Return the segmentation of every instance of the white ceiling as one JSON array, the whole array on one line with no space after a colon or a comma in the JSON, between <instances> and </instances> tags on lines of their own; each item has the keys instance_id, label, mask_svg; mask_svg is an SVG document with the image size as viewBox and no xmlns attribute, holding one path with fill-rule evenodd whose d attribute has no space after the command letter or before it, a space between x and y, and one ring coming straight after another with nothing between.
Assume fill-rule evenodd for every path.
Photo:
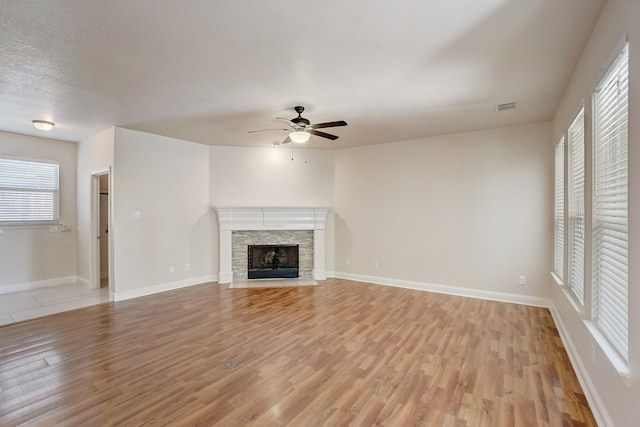
<instances>
[{"instance_id":1,"label":"white ceiling","mask_svg":"<svg viewBox=\"0 0 640 427\"><path fill-rule=\"evenodd\" d=\"M309 144L314 148L341 148L550 119L605 0L232 0L38 0L0 0L0 130L77 141L113 125L214 145L268 146L285 138L287 132L277 131L248 134L249 130L282 127L276 116L295 117L294 105L304 105L307 109L303 115L314 123L344 119L350 126L323 130L341 136L335 142L313 136ZM31 119L54 120L55 130L45 134L32 128ZM497 113L495 103L517 101L517 110Z\"/></svg>"}]
</instances>

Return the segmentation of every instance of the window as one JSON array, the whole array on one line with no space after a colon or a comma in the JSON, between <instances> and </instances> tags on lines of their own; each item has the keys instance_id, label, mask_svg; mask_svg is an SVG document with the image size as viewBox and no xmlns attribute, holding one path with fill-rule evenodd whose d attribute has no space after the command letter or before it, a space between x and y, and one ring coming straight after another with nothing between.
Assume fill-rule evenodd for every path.
<instances>
[{"instance_id":1,"label":"window","mask_svg":"<svg viewBox=\"0 0 640 427\"><path fill-rule=\"evenodd\" d=\"M560 280L563 280L564 264L564 176L565 142L563 136L557 143L555 147L555 224L555 241L554 246L555 250L554 259L554 272Z\"/></svg>"},{"instance_id":2,"label":"window","mask_svg":"<svg viewBox=\"0 0 640 427\"><path fill-rule=\"evenodd\" d=\"M568 279L569 289L580 305L584 305L584 255L585 233L585 208L584 195L585 173L584 132L584 108L581 108L568 130L567 136L569 153L568 178L569 250L569 262Z\"/></svg>"},{"instance_id":3,"label":"window","mask_svg":"<svg viewBox=\"0 0 640 427\"><path fill-rule=\"evenodd\" d=\"M596 89L594 97L594 163L593 276L593 321L603 334L624 359L628 361L628 149L628 43L615 61Z\"/></svg>"},{"instance_id":4,"label":"window","mask_svg":"<svg viewBox=\"0 0 640 427\"><path fill-rule=\"evenodd\" d=\"M0 223L33 223L58 221L59 217L59 164L51 163L4 158L0 158Z\"/></svg>"}]
</instances>

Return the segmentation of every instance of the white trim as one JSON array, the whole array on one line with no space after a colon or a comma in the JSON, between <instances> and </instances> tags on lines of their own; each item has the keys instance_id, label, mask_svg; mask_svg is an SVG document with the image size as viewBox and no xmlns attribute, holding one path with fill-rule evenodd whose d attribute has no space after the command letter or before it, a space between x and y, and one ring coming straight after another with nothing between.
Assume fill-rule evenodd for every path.
<instances>
[{"instance_id":1,"label":"white trim","mask_svg":"<svg viewBox=\"0 0 640 427\"><path fill-rule=\"evenodd\" d=\"M171 282L163 283L139 289L121 292L115 292L113 296L113 301L121 301L153 294L187 287L209 282L217 282L217 275L208 275L204 276L192 278Z\"/></svg>"},{"instance_id":2,"label":"white trim","mask_svg":"<svg viewBox=\"0 0 640 427\"><path fill-rule=\"evenodd\" d=\"M586 327L600 347L602 351L611 363L628 387L631 387L631 379L629 365L627 361L623 359L615 348L605 336L597 325L592 321L585 320L584 322Z\"/></svg>"},{"instance_id":3,"label":"white trim","mask_svg":"<svg viewBox=\"0 0 640 427\"><path fill-rule=\"evenodd\" d=\"M324 230L326 227L326 221L329 208L312 207L214 207L217 213L220 230Z\"/></svg>"},{"instance_id":4,"label":"white trim","mask_svg":"<svg viewBox=\"0 0 640 427\"><path fill-rule=\"evenodd\" d=\"M564 293L565 297L570 303L573 307L576 312L583 320L584 322L585 314L585 306L580 306L577 300L576 301L576 296L566 287L562 287L562 292Z\"/></svg>"},{"instance_id":5,"label":"white trim","mask_svg":"<svg viewBox=\"0 0 640 427\"><path fill-rule=\"evenodd\" d=\"M41 280L21 283L4 285L0 285L0 294L4 294L18 292L26 291L30 290L63 285L78 283L78 276L66 276L63 277Z\"/></svg>"},{"instance_id":6,"label":"white trim","mask_svg":"<svg viewBox=\"0 0 640 427\"><path fill-rule=\"evenodd\" d=\"M598 425L605 426L615 426L595 386L592 381L572 340L571 335L568 331L559 313L552 302L549 309L564 346L566 350L579 382L584 392L592 412Z\"/></svg>"},{"instance_id":7,"label":"white trim","mask_svg":"<svg viewBox=\"0 0 640 427\"><path fill-rule=\"evenodd\" d=\"M77 276L76 281L79 284L90 288L91 284L91 283L88 279Z\"/></svg>"},{"instance_id":8,"label":"white trim","mask_svg":"<svg viewBox=\"0 0 640 427\"><path fill-rule=\"evenodd\" d=\"M488 300L526 305L547 308L551 306L551 300L549 299L523 295L481 290L469 288L446 285L434 284L370 276L341 272L336 272L334 277L344 279L383 285L440 293Z\"/></svg>"},{"instance_id":9,"label":"white trim","mask_svg":"<svg viewBox=\"0 0 640 427\"><path fill-rule=\"evenodd\" d=\"M550 273L556 284L556 285L561 286L563 286L563 283L561 278L556 273L552 271Z\"/></svg>"}]
</instances>

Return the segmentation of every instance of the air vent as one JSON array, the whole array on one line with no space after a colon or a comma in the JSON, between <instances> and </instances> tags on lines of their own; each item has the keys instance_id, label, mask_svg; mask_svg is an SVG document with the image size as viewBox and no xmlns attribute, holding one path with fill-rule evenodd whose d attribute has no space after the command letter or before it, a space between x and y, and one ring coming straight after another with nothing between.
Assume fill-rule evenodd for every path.
<instances>
[{"instance_id":1,"label":"air vent","mask_svg":"<svg viewBox=\"0 0 640 427\"><path fill-rule=\"evenodd\" d=\"M516 102L507 102L509 103L496 104L496 111L500 112L505 111L516 109Z\"/></svg>"}]
</instances>

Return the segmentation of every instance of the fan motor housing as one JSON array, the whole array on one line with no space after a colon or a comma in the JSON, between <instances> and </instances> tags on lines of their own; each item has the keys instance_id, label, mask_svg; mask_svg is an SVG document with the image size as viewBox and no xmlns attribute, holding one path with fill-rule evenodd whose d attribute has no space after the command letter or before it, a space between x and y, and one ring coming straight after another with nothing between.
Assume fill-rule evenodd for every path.
<instances>
[{"instance_id":1,"label":"fan motor housing","mask_svg":"<svg viewBox=\"0 0 640 427\"><path fill-rule=\"evenodd\" d=\"M310 121L308 119L301 117L298 117L291 119L291 123L292 122L297 125L303 127L308 126L310 125Z\"/></svg>"}]
</instances>

